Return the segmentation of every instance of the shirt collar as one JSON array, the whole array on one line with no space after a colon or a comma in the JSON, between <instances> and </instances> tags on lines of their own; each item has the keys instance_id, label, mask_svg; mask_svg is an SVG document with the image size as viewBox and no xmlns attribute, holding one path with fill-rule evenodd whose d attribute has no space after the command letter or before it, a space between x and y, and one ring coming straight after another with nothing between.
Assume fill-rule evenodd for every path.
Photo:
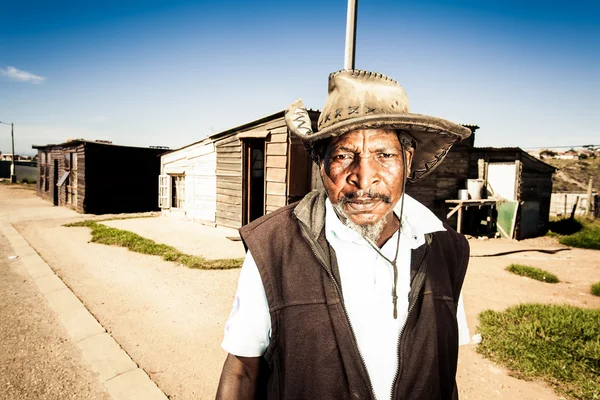
<instances>
[{"instance_id":1,"label":"shirt collar","mask_svg":"<svg viewBox=\"0 0 600 400\"><path fill-rule=\"evenodd\" d=\"M411 248L417 248L424 240L424 235L430 233L441 231L445 231L443 224L433 212L409 195L404 194L404 207L402 219L403 227L401 234L412 243ZM325 225L325 229L329 232L333 234L341 240L352 242L359 244L366 244L366 242L359 233L353 230L342 223L335 212L329 198L326 199ZM394 212L398 217L401 211L402 203L402 198L394 208Z\"/></svg>"}]
</instances>

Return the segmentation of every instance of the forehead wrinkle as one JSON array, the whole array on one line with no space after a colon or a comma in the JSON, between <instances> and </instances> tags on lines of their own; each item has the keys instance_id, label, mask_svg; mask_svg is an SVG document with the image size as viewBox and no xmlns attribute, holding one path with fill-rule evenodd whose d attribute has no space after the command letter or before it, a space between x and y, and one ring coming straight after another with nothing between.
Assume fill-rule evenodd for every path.
<instances>
[{"instance_id":1,"label":"forehead wrinkle","mask_svg":"<svg viewBox=\"0 0 600 400\"><path fill-rule=\"evenodd\" d=\"M345 151L357 154L365 153L373 153L390 152L390 150L401 151L401 145L395 130L383 129L359 129L335 138L331 144L330 151Z\"/></svg>"}]
</instances>

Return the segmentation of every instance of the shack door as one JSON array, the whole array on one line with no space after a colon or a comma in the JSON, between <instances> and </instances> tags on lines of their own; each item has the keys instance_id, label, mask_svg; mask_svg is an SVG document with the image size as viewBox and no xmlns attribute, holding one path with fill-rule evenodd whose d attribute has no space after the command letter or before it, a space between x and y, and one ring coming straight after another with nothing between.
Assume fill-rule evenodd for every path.
<instances>
[{"instance_id":1,"label":"shack door","mask_svg":"<svg viewBox=\"0 0 600 400\"><path fill-rule=\"evenodd\" d=\"M59 188L58 184L59 180L58 173L59 175L59 162L58 160L54 160L53 181L53 204L56 206L60 205L59 204Z\"/></svg>"},{"instance_id":2,"label":"shack door","mask_svg":"<svg viewBox=\"0 0 600 400\"><path fill-rule=\"evenodd\" d=\"M246 224L264 215L265 213L265 170L264 165L265 143L265 139L245 139L243 142L243 151L244 155L243 160L244 169L243 174L243 200L242 225Z\"/></svg>"},{"instance_id":3,"label":"shack door","mask_svg":"<svg viewBox=\"0 0 600 400\"><path fill-rule=\"evenodd\" d=\"M288 195L287 204L289 204L302 199L307 193L311 191L312 163L310 157L302 144L298 142L292 142L289 146L289 157L290 159L288 171Z\"/></svg>"}]
</instances>

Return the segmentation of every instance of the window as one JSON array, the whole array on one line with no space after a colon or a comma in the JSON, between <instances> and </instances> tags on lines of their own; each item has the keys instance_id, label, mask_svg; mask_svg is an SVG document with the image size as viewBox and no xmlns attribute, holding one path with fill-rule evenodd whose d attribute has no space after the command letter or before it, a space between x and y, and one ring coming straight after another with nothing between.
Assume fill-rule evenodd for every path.
<instances>
[{"instance_id":1,"label":"window","mask_svg":"<svg viewBox=\"0 0 600 400\"><path fill-rule=\"evenodd\" d=\"M171 208L179 208L183 209L185 205L185 175L171 175Z\"/></svg>"},{"instance_id":2,"label":"window","mask_svg":"<svg viewBox=\"0 0 600 400\"><path fill-rule=\"evenodd\" d=\"M159 207L162 209L166 209L170 208L169 200L170 182L171 177L168 175L159 175Z\"/></svg>"}]
</instances>

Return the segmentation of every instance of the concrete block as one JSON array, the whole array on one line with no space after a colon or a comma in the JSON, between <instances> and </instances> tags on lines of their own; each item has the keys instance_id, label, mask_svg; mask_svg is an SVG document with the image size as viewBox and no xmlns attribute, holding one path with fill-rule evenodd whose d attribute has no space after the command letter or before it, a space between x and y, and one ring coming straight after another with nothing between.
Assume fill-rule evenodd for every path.
<instances>
[{"instance_id":1,"label":"concrete block","mask_svg":"<svg viewBox=\"0 0 600 400\"><path fill-rule=\"evenodd\" d=\"M44 294L58 290L67 289L67 287L60 278L59 278L54 274L49 274L36 278L35 282L42 293Z\"/></svg>"},{"instance_id":2,"label":"concrete block","mask_svg":"<svg viewBox=\"0 0 600 400\"><path fill-rule=\"evenodd\" d=\"M69 312L60 313L60 317L63 324L66 329L75 342L106 332L105 330L95 318L90 314L88 310L81 306Z\"/></svg>"},{"instance_id":3,"label":"concrete block","mask_svg":"<svg viewBox=\"0 0 600 400\"><path fill-rule=\"evenodd\" d=\"M137 368L137 366L126 353L108 333L104 333L89 337L78 342L77 345L81 350L85 358L99 374L102 381L106 381L119 375Z\"/></svg>"},{"instance_id":4,"label":"concrete block","mask_svg":"<svg viewBox=\"0 0 600 400\"><path fill-rule=\"evenodd\" d=\"M37 253L27 242L21 243L20 241L16 243L11 243L12 248L13 246L14 253L22 257L29 256L27 255L37 254Z\"/></svg>"},{"instance_id":5,"label":"concrete block","mask_svg":"<svg viewBox=\"0 0 600 400\"><path fill-rule=\"evenodd\" d=\"M3 235L12 243L18 243L19 241L20 240L25 241L25 239L21 236L19 232L11 226L5 226L2 230Z\"/></svg>"},{"instance_id":6,"label":"concrete block","mask_svg":"<svg viewBox=\"0 0 600 400\"><path fill-rule=\"evenodd\" d=\"M46 262L41 258L37 252L35 253L33 253L23 256L20 257L24 263L42 263L46 264Z\"/></svg>"},{"instance_id":7,"label":"concrete block","mask_svg":"<svg viewBox=\"0 0 600 400\"><path fill-rule=\"evenodd\" d=\"M142 369L138 368L137 369L127 372L105 382L105 385L109 393L114 400L165 400L169 399L165 395L148 376Z\"/></svg>"},{"instance_id":8,"label":"concrete block","mask_svg":"<svg viewBox=\"0 0 600 400\"><path fill-rule=\"evenodd\" d=\"M79 309L85 309L83 305L79 299L67 288L67 289L60 290L44 294L47 300L47 301L57 314L61 315L70 313Z\"/></svg>"},{"instance_id":9,"label":"concrete block","mask_svg":"<svg viewBox=\"0 0 600 400\"><path fill-rule=\"evenodd\" d=\"M27 269L30 275L33 279L36 279L43 276L50 275L54 275L54 273L50 267L47 265L48 264L35 262L33 263L26 262L24 263L27 267Z\"/></svg>"}]
</instances>

